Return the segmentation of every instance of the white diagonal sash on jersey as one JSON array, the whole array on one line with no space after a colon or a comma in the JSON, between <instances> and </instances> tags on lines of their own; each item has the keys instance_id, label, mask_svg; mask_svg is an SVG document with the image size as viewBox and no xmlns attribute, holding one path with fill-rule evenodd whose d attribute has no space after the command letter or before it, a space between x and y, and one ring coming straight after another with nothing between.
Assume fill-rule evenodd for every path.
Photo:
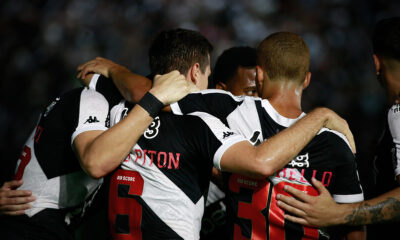
<instances>
[{"instance_id":1,"label":"white diagonal sash on jersey","mask_svg":"<svg viewBox=\"0 0 400 240\"><path fill-rule=\"evenodd\" d=\"M262 142L264 138L262 134L261 126L259 118L254 99L250 98L244 98L243 103L236 108L236 110L231 113L227 118L228 123L230 128L240 133L248 139L252 137L255 131L259 131L260 135L256 138ZM253 144L256 142L255 140Z\"/></svg>"},{"instance_id":2,"label":"white diagonal sash on jersey","mask_svg":"<svg viewBox=\"0 0 400 240\"><path fill-rule=\"evenodd\" d=\"M198 239L201 225L201 221L204 209L204 199L202 196L196 204L173 182L159 170L154 162L150 165L149 163L151 158L145 154L147 160L143 165L143 157L135 163L136 155L134 151L132 151L129 160L122 163L122 169L129 170L138 171L144 179L144 183L143 192L141 197L157 216L166 224L184 239ZM143 152L139 145L137 143L134 148Z\"/></svg>"}]
</instances>

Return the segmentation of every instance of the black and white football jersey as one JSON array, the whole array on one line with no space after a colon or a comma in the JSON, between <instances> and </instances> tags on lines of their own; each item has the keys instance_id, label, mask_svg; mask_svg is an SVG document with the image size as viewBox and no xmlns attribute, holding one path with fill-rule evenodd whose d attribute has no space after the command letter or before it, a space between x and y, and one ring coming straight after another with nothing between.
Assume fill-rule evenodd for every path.
<instances>
[{"instance_id":1,"label":"black and white football jersey","mask_svg":"<svg viewBox=\"0 0 400 240\"><path fill-rule=\"evenodd\" d=\"M322 182L332 194L336 202L343 203L363 201L363 194L359 180L354 157L346 138L340 133L323 128L316 137L290 162L282 169L267 179L254 179L236 174L224 173L224 181L228 202L227 210L228 219L232 220L229 226L230 237L234 239L323 239L327 237L325 233L317 229L298 225L284 219L284 212L276 204L276 194L288 194L283 191L284 185L290 185L311 195L318 195L317 191L311 185L311 178L314 177ZM179 102L171 105L173 112L177 114L189 114L193 112L207 112L219 118L233 130L240 133L256 146L280 131L292 125L306 114L302 114L296 119L289 119L279 114L267 100L263 99L244 96L237 97L225 91L213 90L206 90L198 93L190 94Z\"/></svg>"},{"instance_id":2,"label":"black and white football jersey","mask_svg":"<svg viewBox=\"0 0 400 240\"><path fill-rule=\"evenodd\" d=\"M32 216L45 208L60 209L75 207L83 203L86 197L92 193L99 185L101 181L90 178L80 167L79 161L74 153L71 145L74 139L77 135L86 131L95 130L107 130L105 124L108 113L108 104L104 97L96 91L85 88L78 88L67 92L54 100L45 110L41 115L37 125L26 142L18 162L14 179L23 179L24 183L19 189L31 190L36 199L33 203L31 208L25 211L28 216ZM107 106L105 109L103 105Z\"/></svg>"},{"instance_id":3,"label":"black and white football jersey","mask_svg":"<svg viewBox=\"0 0 400 240\"><path fill-rule=\"evenodd\" d=\"M393 159L394 175L396 176L400 175L400 106L399 104L395 104L389 109L388 114L388 123L390 131L393 141Z\"/></svg>"},{"instance_id":4,"label":"black and white football jersey","mask_svg":"<svg viewBox=\"0 0 400 240\"><path fill-rule=\"evenodd\" d=\"M199 236L205 201L204 196L209 186L211 171L213 165L219 168L221 157L228 148L237 142L245 140L242 136L231 131L218 119L205 112L191 114L183 116L165 112L161 112L140 138L130 153L111 177L110 188L109 211L110 230L114 239L198 239ZM110 113L110 125L115 125L132 110L133 105L122 100L120 103L112 107ZM103 77L91 82L90 86L100 91L109 101L114 101L115 95L108 91L112 88L104 86L112 82Z\"/></svg>"}]
</instances>

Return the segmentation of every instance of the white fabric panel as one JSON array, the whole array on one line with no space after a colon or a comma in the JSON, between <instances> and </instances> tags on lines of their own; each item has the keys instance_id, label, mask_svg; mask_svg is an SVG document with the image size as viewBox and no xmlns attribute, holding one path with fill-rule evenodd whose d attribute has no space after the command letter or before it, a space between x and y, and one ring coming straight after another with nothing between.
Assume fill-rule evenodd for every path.
<instances>
[{"instance_id":1,"label":"white fabric panel","mask_svg":"<svg viewBox=\"0 0 400 240\"><path fill-rule=\"evenodd\" d=\"M215 167L219 170L221 170L220 162L223 155L228 148L237 143L241 141L247 140L242 136L234 132L226 126L217 118L207 113L203 112L194 112L187 115L191 115L196 116L200 118L205 122L216 137L222 144L219 148L214 155L213 162ZM232 134L226 137L226 133L230 133Z\"/></svg>"},{"instance_id":2,"label":"white fabric panel","mask_svg":"<svg viewBox=\"0 0 400 240\"><path fill-rule=\"evenodd\" d=\"M108 101L104 97L104 96L97 92L91 89L86 88L82 92L80 101L78 125L75 131L71 137L71 145L73 142L74 138L83 132L94 130L101 130L105 131L107 129L105 125L107 118L109 107ZM95 119L95 122L90 122L89 119Z\"/></svg>"},{"instance_id":3,"label":"white fabric panel","mask_svg":"<svg viewBox=\"0 0 400 240\"><path fill-rule=\"evenodd\" d=\"M140 173L144 180L143 192L141 197L157 216L180 236L184 239L199 239L199 235L204 208L204 199L202 196L197 203L193 203L189 197L186 194L158 169L154 161L150 166L150 161L143 162L143 156L135 163L134 161L137 157L134 150L131 153L128 161L123 161L122 165L122 169L136 171ZM142 151L139 145L135 145L134 149ZM147 161L151 158L146 155Z\"/></svg>"},{"instance_id":4,"label":"white fabric panel","mask_svg":"<svg viewBox=\"0 0 400 240\"><path fill-rule=\"evenodd\" d=\"M395 164L394 168L395 176L400 175L400 105L398 104L397 104L392 106L389 110L388 115L388 122L391 135L393 139L393 143L395 144Z\"/></svg>"}]
</instances>

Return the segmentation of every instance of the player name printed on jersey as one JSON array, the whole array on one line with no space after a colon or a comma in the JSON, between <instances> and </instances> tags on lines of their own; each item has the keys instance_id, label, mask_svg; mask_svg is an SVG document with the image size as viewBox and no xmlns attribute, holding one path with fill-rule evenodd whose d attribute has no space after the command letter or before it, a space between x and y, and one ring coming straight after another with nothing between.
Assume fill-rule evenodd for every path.
<instances>
[{"instance_id":1,"label":"player name printed on jersey","mask_svg":"<svg viewBox=\"0 0 400 240\"><path fill-rule=\"evenodd\" d=\"M131 154L128 155L124 161L125 162L133 161L136 164L140 164L144 165L147 164L151 167L153 163L157 165L158 168L177 169L179 169L179 164L181 153L168 152L151 150L134 149Z\"/></svg>"},{"instance_id":2,"label":"player name printed on jersey","mask_svg":"<svg viewBox=\"0 0 400 240\"><path fill-rule=\"evenodd\" d=\"M224 152L232 145L245 139L225 126L222 122L210 114L200 113L187 116L180 116L170 113L162 112L153 121L136 143L129 154L122 162L119 169L111 176L109 199L109 218L111 235L116 239L199 239L201 223L205 205L204 196L209 185L212 166L220 167L220 160ZM110 87L105 86L113 82L102 77L96 82L91 81L91 88L98 90L103 94L110 104L110 126L117 124L127 115L134 105L122 100L120 95L116 96Z\"/></svg>"},{"instance_id":3,"label":"player name printed on jersey","mask_svg":"<svg viewBox=\"0 0 400 240\"><path fill-rule=\"evenodd\" d=\"M323 128L314 139L293 159L282 169L273 176L266 179L253 179L235 174L223 173L227 196L227 208L229 225L228 230L231 239L325 239L329 238L325 233L318 229L299 225L284 219L284 213L276 204L276 194L287 194L283 189L285 185L289 185L307 193L311 195L317 195L317 191L310 184L312 176L323 182L333 196L334 200L339 203L349 203L363 200L363 195L359 180L354 157L346 139L342 134ZM267 99L247 97L236 97L229 93L218 90L206 90L196 93L190 94L175 104L171 104L171 109L177 114L187 114L204 111L218 117L233 130L240 133L255 145L268 139L293 124L306 114L301 113L297 119L286 118L278 113Z\"/></svg>"}]
</instances>

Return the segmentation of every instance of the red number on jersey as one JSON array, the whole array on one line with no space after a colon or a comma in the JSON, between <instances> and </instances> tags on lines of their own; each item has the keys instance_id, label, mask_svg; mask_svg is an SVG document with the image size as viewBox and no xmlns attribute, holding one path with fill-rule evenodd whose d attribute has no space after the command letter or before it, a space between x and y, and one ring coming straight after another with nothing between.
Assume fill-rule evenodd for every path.
<instances>
[{"instance_id":1,"label":"red number on jersey","mask_svg":"<svg viewBox=\"0 0 400 240\"><path fill-rule=\"evenodd\" d=\"M246 202L238 201L238 218L250 219L252 223L251 235L251 239L266 239L266 220L264 216L261 211L266 208L269 192L269 187L270 183L266 179L260 180L248 178L237 174L231 174L229 181L229 190L238 194L241 188L253 189L252 202ZM242 229L238 224L234 224L234 239L241 240L247 238L242 235Z\"/></svg>"},{"instance_id":2,"label":"red number on jersey","mask_svg":"<svg viewBox=\"0 0 400 240\"><path fill-rule=\"evenodd\" d=\"M110 229L113 239L130 240L134 240L141 239L141 231L142 207L137 200L132 197L135 196L142 196L144 182L139 172L120 169L118 169L111 178L109 197L109 215ZM119 224L129 227L129 231L121 230L118 225Z\"/></svg>"},{"instance_id":3,"label":"red number on jersey","mask_svg":"<svg viewBox=\"0 0 400 240\"><path fill-rule=\"evenodd\" d=\"M26 167L29 162L30 162L31 158L31 148L25 145L22 153L20 157L21 162L20 163L17 170L15 175L14 176L14 180L18 180L22 179L23 174Z\"/></svg>"},{"instance_id":4,"label":"red number on jersey","mask_svg":"<svg viewBox=\"0 0 400 240\"><path fill-rule=\"evenodd\" d=\"M283 185L289 185L303 191L307 191L308 194L313 195L317 195L316 190L307 185L300 185L282 181L278 184L272 187L270 182L266 179L254 179L236 174L232 174L229 179L229 190L239 194L241 188L250 189L252 190L251 202L238 201L237 206L238 212L236 217L251 220L251 234L250 238L255 240L276 239L285 239L284 220L284 211L278 207L276 203L276 196L278 193L288 195L283 189ZM235 223L234 226L234 239L237 240L248 239L242 235L242 227ZM318 230L311 228L304 228L304 237L318 238ZM267 237L267 233L269 233L268 239Z\"/></svg>"}]
</instances>

